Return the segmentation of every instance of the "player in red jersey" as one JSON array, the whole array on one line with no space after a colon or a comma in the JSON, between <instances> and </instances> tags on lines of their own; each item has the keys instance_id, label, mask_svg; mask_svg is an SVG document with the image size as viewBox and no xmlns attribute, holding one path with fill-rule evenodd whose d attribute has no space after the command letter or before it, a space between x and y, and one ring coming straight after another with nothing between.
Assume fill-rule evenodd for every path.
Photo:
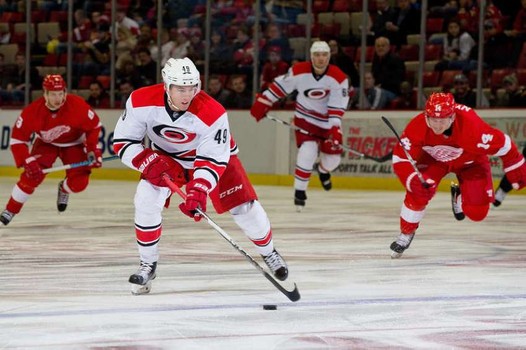
<instances>
[{"instance_id":1,"label":"player in red jersey","mask_svg":"<svg viewBox=\"0 0 526 350\"><path fill-rule=\"evenodd\" d=\"M401 233L396 241L391 244L392 258L399 258L409 246L422 219L427 205L434 195L438 184L445 175L453 172L460 183L451 186L453 212L456 219L461 221L465 216L474 221L481 221L487 216L490 205L494 200L492 177L488 156L497 156L501 158L506 176L515 189L523 188L526 184L526 167L524 158L508 135L484 122L470 107L455 103L453 95L444 93L433 93L426 103L425 110L410 121L401 136L403 146L416 163L417 172L400 144L396 145L393 154L393 170L407 190L400 214L400 227Z\"/></svg>"},{"instance_id":2,"label":"player in red jersey","mask_svg":"<svg viewBox=\"0 0 526 350\"><path fill-rule=\"evenodd\" d=\"M135 228L140 260L139 270L129 278L133 294L149 293L152 281L155 277L159 253L159 242L162 230L162 209L167 205L172 193L163 179L163 174L168 174L178 186L186 185L186 201L178 207L183 213L197 221L201 219L195 208L205 211L208 197L219 214L229 211L235 222L253 243L276 278L284 281L288 275L287 264L274 248L270 222L237 156L238 149L230 131L227 113L221 104L201 90L200 73L189 58L179 59L170 58L162 69L163 83L142 88L133 92L127 102L125 111L116 126L114 134L114 149L125 165L142 173L135 196ZM151 148L145 147L142 142L146 135L151 142Z\"/></svg>"},{"instance_id":3,"label":"player in red jersey","mask_svg":"<svg viewBox=\"0 0 526 350\"><path fill-rule=\"evenodd\" d=\"M348 90L349 85L347 77L337 66L329 64L330 56L330 47L325 41L316 41L310 46L311 62L300 62L292 66L287 74L277 77L267 90L256 96L256 100L251 109L251 115L259 122L270 110L275 102L296 91L297 93L294 120L295 125L311 134L307 135L298 131L295 133L298 150L296 162L294 187L295 189L294 202L299 212L304 207L307 199L306 192L314 165L319 153L319 162L317 168L322 185L325 190L330 190L332 186L330 172L337 168L341 161L342 147L341 119L347 107L349 99Z\"/></svg>"},{"instance_id":4,"label":"player in red jersey","mask_svg":"<svg viewBox=\"0 0 526 350\"><path fill-rule=\"evenodd\" d=\"M77 193L85 190L88 184L92 167L100 167L102 163L101 151L98 147L99 136L101 124L98 116L81 97L66 93L66 83L60 75L47 75L43 81L43 96L25 107L16 121L11 135L10 146L17 167L24 169L19 180L12 190L11 196L4 211L0 215L0 220L4 225L8 225L15 215L20 212L24 204L46 177L42 169L50 168L58 157L64 165L91 160L91 166L80 167L66 170L66 178L59 183L58 189L57 208L60 212L65 211L70 193ZM33 133L35 137L31 144Z\"/></svg>"}]
</instances>

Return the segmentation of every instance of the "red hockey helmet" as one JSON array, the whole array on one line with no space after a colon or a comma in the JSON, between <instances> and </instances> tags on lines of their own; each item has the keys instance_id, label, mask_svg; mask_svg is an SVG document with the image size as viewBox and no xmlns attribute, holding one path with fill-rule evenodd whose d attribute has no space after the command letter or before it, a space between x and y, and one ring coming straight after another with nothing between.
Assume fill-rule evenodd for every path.
<instances>
[{"instance_id":1,"label":"red hockey helmet","mask_svg":"<svg viewBox=\"0 0 526 350\"><path fill-rule=\"evenodd\" d=\"M453 95L449 93L433 93L428 99L426 103L424 112L427 117L434 118L448 118L452 116L455 112L455 103Z\"/></svg>"},{"instance_id":2,"label":"red hockey helmet","mask_svg":"<svg viewBox=\"0 0 526 350\"><path fill-rule=\"evenodd\" d=\"M43 81L42 85L44 90L49 91L62 91L66 89L66 84L64 80L61 75L55 74L51 75L46 75Z\"/></svg>"}]
</instances>

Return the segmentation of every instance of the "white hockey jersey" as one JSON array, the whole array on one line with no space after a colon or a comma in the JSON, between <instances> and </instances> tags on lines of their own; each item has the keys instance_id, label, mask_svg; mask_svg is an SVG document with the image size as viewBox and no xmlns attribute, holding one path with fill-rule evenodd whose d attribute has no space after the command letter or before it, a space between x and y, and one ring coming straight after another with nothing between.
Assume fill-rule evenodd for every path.
<instances>
[{"instance_id":1,"label":"white hockey jersey","mask_svg":"<svg viewBox=\"0 0 526 350\"><path fill-rule=\"evenodd\" d=\"M126 104L126 109L118 121L114 133L113 143L115 151L119 156L124 164L133 169L138 170L133 164L133 159L144 150L143 140L146 135L151 142L151 149L159 150L170 156L178 162L186 169L195 169L193 178L202 178L208 181L214 188L226 168L231 154L237 154L237 147L230 133L228 118L225 110L221 104L202 91L195 96L186 112L174 112L168 107L163 83L135 90L130 96Z\"/></svg>"},{"instance_id":2,"label":"white hockey jersey","mask_svg":"<svg viewBox=\"0 0 526 350\"><path fill-rule=\"evenodd\" d=\"M263 94L273 102L283 98L290 94L296 90L298 93L296 99L295 117L299 118L324 129L329 129L333 126L341 127L341 119L347 107L349 99L348 88L348 80L345 74L335 65L329 65L324 75L318 76L314 74L311 62L301 62L292 66L285 75L278 76Z\"/></svg>"}]
</instances>

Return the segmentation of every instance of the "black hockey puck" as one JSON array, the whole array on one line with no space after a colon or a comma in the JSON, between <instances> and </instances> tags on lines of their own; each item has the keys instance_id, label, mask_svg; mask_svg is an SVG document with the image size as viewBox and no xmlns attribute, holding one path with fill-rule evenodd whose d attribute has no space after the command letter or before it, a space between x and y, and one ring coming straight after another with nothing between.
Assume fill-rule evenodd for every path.
<instances>
[{"instance_id":1,"label":"black hockey puck","mask_svg":"<svg viewBox=\"0 0 526 350\"><path fill-rule=\"evenodd\" d=\"M263 309L266 310L277 310L277 305L273 305L267 304L268 305L263 305Z\"/></svg>"}]
</instances>

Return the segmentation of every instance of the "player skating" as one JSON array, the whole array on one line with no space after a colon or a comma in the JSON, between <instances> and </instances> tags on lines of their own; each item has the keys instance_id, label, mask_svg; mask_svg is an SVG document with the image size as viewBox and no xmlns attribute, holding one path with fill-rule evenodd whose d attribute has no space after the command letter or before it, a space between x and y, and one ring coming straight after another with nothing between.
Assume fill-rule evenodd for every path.
<instances>
[{"instance_id":1,"label":"player skating","mask_svg":"<svg viewBox=\"0 0 526 350\"><path fill-rule=\"evenodd\" d=\"M453 214L457 220L462 220L465 216L474 221L481 221L487 216L490 204L494 201L493 187L489 156L497 156L501 158L506 177L515 189L523 188L526 184L526 167L524 158L508 135L484 122L473 109L464 105L456 104L452 95L443 93L433 93L426 103L425 110L410 121L401 136L401 144L396 144L393 155L393 170L407 190L400 214L400 227L401 233L396 241L391 244L392 258L399 258L410 245L428 204L435 194L438 183L448 173L455 173L459 185L451 184ZM410 158L415 159L417 170L412 166Z\"/></svg>"},{"instance_id":2,"label":"player skating","mask_svg":"<svg viewBox=\"0 0 526 350\"><path fill-rule=\"evenodd\" d=\"M327 43L323 41L315 41L310 48L311 62L301 62L294 65L290 68L287 74L277 77L267 90L256 96L256 100L251 109L251 115L258 121L265 117L274 103L297 90L296 105L294 116L294 124L312 135L296 131L295 135L298 152L296 161L294 186L295 190L294 202L299 211L305 206L307 198L306 193L312 171L317 170L324 190L330 190L332 186L330 172L337 168L341 161L342 147L341 119L348 105L348 81L346 76L337 66L329 64L330 56L330 49ZM313 168L319 154L317 169Z\"/></svg>"},{"instance_id":3,"label":"player skating","mask_svg":"<svg viewBox=\"0 0 526 350\"><path fill-rule=\"evenodd\" d=\"M270 222L237 156L238 149L230 131L227 114L223 106L201 90L200 73L189 58L179 59L168 59L162 71L163 83L139 89L132 93L126 104L126 109L116 126L114 134L114 149L125 165L142 173L135 195L135 229L140 259L140 268L129 279L134 294L149 293L159 258L159 242L162 230L162 212L172 193L163 179L165 172L179 186L186 184L186 201L178 206L182 212L197 221L201 219L195 208L205 211L208 195L217 213L229 211L236 223L251 240L276 278L283 281L288 277L288 265L274 248ZM152 141L152 148L146 148L141 141L146 135Z\"/></svg>"},{"instance_id":4,"label":"player skating","mask_svg":"<svg viewBox=\"0 0 526 350\"><path fill-rule=\"evenodd\" d=\"M101 124L97 115L83 99L75 95L66 93L66 83L60 75L47 75L43 81L43 96L25 107L16 121L11 135L10 146L16 166L24 169L17 183L14 187L5 209L0 215L0 220L4 225L8 225L16 214L20 212L23 206L44 179L45 175L43 169L50 168L58 157L64 164L79 163L88 159L92 161L91 165L67 170L65 179L60 182L58 187L57 206L58 211L62 212L66 210L70 193L77 193L85 190L88 185L91 167L100 167L102 163L101 151L98 147L99 136ZM33 134L36 136L31 144Z\"/></svg>"}]
</instances>

